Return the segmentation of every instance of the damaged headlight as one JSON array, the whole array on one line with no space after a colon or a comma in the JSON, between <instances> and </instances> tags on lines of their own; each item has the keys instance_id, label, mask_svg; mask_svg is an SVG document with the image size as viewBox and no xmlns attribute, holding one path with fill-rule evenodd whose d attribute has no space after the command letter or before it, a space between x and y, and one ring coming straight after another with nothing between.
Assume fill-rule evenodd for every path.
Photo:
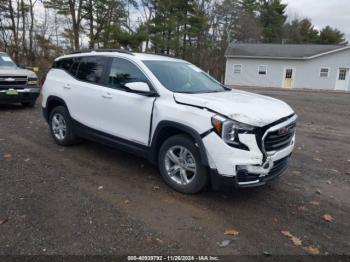
<instances>
[{"instance_id":1,"label":"damaged headlight","mask_svg":"<svg viewBox=\"0 0 350 262\"><path fill-rule=\"evenodd\" d=\"M217 134L224 140L224 142L231 146L242 149L246 150L250 149L245 145L240 142L238 134L252 133L255 127L245 124L229 119L226 118L219 115L217 115L212 117L211 121L214 129Z\"/></svg>"}]
</instances>

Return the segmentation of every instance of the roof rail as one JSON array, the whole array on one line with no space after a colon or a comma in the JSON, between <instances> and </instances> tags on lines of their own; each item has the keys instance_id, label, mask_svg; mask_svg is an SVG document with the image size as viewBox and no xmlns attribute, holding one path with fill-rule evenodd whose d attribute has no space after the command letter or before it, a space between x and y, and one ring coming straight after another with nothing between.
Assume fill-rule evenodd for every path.
<instances>
[{"instance_id":1,"label":"roof rail","mask_svg":"<svg viewBox=\"0 0 350 262\"><path fill-rule=\"evenodd\" d=\"M84 50L76 51L69 54L73 54L85 53L94 52L115 52L127 54L132 55L134 56L135 55L131 52L127 50L121 49L87 49L89 50Z\"/></svg>"}]
</instances>

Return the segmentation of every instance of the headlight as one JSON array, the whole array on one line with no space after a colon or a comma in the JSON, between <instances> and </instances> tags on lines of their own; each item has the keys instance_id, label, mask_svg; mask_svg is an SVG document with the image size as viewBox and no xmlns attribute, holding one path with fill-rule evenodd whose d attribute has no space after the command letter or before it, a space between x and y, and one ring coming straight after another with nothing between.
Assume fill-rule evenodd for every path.
<instances>
[{"instance_id":1,"label":"headlight","mask_svg":"<svg viewBox=\"0 0 350 262\"><path fill-rule=\"evenodd\" d=\"M28 78L28 85L38 85L39 83L38 82L38 78Z\"/></svg>"},{"instance_id":2,"label":"headlight","mask_svg":"<svg viewBox=\"0 0 350 262\"><path fill-rule=\"evenodd\" d=\"M240 142L238 134L250 133L254 130L253 126L248 125L232 120L226 118L218 115L217 115L211 118L213 127L215 131L224 141L226 143L231 146L242 149L249 150L249 148L245 145Z\"/></svg>"}]
</instances>

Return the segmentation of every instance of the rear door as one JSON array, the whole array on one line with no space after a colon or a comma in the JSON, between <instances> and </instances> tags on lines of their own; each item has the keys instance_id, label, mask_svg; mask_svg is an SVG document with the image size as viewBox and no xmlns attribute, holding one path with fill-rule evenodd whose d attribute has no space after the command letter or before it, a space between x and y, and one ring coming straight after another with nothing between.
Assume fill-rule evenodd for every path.
<instances>
[{"instance_id":1,"label":"rear door","mask_svg":"<svg viewBox=\"0 0 350 262\"><path fill-rule=\"evenodd\" d=\"M101 97L101 93L104 87L102 85L102 79L107 67L108 58L101 56L87 56L80 59L79 63L76 67L75 79L73 81L66 83L64 88L67 90L67 95L65 100L68 101L70 113L73 119L91 128L100 130L103 123L101 116L104 112L100 105L104 102ZM75 66L73 63L72 68Z\"/></svg>"}]
</instances>

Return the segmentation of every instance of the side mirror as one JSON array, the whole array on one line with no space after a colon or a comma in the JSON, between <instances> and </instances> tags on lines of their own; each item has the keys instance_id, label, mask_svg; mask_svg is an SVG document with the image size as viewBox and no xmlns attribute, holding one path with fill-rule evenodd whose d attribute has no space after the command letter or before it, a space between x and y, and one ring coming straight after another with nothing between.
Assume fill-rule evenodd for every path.
<instances>
[{"instance_id":1,"label":"side mirror","mask_svg":"<svg viewBox=\"0 0 350 262\"><path fill-rule=\"evenodd\" d=\"M150 87L147 83L143 82L133 82L125 84L125 88L126 86L130 91L141 94L152 96L156 95L156 94Z\"/></svg>"}]
</instances>

